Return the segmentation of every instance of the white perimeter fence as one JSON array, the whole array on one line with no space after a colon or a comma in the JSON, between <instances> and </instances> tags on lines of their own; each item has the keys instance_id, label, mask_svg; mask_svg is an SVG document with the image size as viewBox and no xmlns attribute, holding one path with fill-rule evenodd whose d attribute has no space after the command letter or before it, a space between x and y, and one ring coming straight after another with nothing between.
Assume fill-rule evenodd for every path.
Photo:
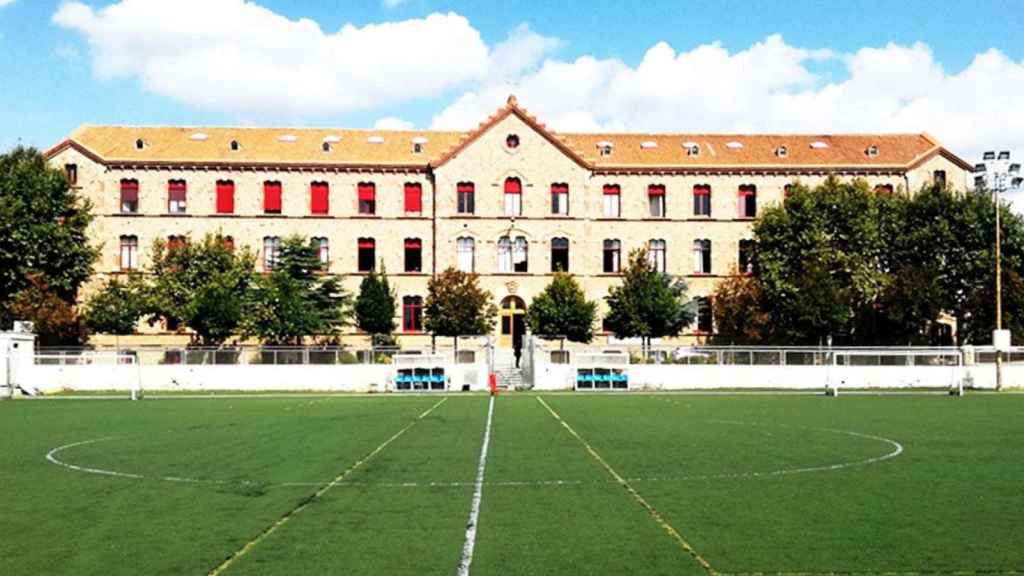
<instances>
[{"instance_id":1,"label":"white perimeter fence","mask_svg":"<svg viewBox=\"0 0 1024 576\"><path fill-rule=\"evenodd\" d=\"M298 391L377 392L487 390L489 374L494 371L494 351L487 338L464 338L456 351L450 339L434 349L403 350L382 348L350 349L324 347L288 348L245 347L227 348L164 348L81 350L38 350L21 360L2 358L9 366L0 385L0 394L12 384L40 392L117 390L126 391L139 387L144 391ZM522 360L524 387L537 390L823 390L827 387L854 389L902 389L995 388L995 351L990 348L835 348L693 347L656 346L643 351L639 346L574 347L528 337ZM1004 354L1003 381L1006 388L1024 388L1024 346Z\"/></svg>"}]
</instances>

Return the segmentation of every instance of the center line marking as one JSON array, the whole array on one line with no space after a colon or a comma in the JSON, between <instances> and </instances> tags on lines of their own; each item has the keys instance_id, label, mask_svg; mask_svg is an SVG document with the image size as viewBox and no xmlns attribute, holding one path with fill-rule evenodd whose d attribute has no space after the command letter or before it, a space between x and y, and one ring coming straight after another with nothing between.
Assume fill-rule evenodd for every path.
<instances>
[{"instance_id":1,"label":"center line marking","mask_svg":"<svg viewBox=\"0 0 1024 576\"><path fill-rule=\"evenodd\" d=\"M318 490L309 497L302 500L298 505L287 512L275 522L266 528L241 548L227 557L216 567L209 572L207 576L217 576L221 574L233 564L296 515L322 496L328 491L339 484L352 473L373 458L434 410L448 400L446 396L416 417L416 418L369 453L342 472L330 482Z\"/></svg>"},{"instance_id":2,"label":"center line marking","mask_svg":"<svg viewBox=\"0 0 1024 576\"><path fill-rule=\"evenodd\" d=\"M667 520L649 503L643 498L627 479L622 476L588 443L549 405L539 396L535 397L563 427L584 446L587 451L633 498L640 506L644 508L660 527L674 539L678 545L703 567L711 575L718 576L718 572L712 568L708 561L695 550Z\"/></svg>"},{"instance_id":3,"label":"center line marking","mask_svg":"<svg viewBox=\"0 0 1024 576\"><path fill-rule=\"evenodd\" d=\"M484 483L486 461L489 445L495 397L491 396L489 402L487 419L477 472L469 519L467 523L465 539L460 562L457 569L457 576L469 576L475 545L476 533Z\"/></svg>"}]
</instances>

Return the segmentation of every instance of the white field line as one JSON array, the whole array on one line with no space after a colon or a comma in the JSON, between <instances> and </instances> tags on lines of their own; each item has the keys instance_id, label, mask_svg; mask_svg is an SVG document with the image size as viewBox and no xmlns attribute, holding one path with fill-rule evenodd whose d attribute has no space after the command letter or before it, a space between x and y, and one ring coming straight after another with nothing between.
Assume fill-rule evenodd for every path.
<instances>
[{"instance_id":1,"label":"white field line","mask_svg":"<svg viewBox=\"0 0 1024 576\"><path fill-rule=\"evenodd\" d=\"M301 503L287 512L275 522L266 528L242 547L227 557L217 566L209 572L209 576L216 576L222 573L236 561L245 555L261 542L295 516L338 484L353 472L362 466L381 452L448 399L448 397L444 397L366 455L341 473L329 483L316 491L311 497L304 498Z\"/></svg>"},{"instance_id":2,"label":"white field line","mask_svg":"<svg viewBox=\"0 0 1024 576\"><path fill-rule=\"evenodd\" d=\"M495 398L492 394L489 401L487 418L477 471L469 518L466 527L466 533L460 562L457 569L457 576L468 576L470 572L470 566L472 562L474 550L485 475L486 461L489 447Z\"/></svg>"},{"instance_id":3,"label":"white field line","mask_svg":"<svg viewBox=\"0 0 1024 576\"><path fill-rule=\"evenodd\" d=\"M639 505L645 509L656 523L687 553L706 571L713 576L717 574L708 561L693 548L671 524L649 503L639 493L628 480L623 477L552 408L538 395L536 398L563 427L584 446L586 450L633 498Z\"/></svg>"},{"instance_id":4,"label":"white field line","mask_svg":"<svg viewBox=\"0 0 1024 576\"><path fill-rule=\"evenodd\" d=\"M656 477L635 477L625 478L630 482L664 482L759 478L832 471L875 464L900 456L905 448L897 441L889 438L857 432L836 429L795 426L783 424L747 422L727 420L706 420L711 423L735 425L780 427L832 433L875 440L890 445L893 449L885 454L865 459L825 465L772 470ZM117 437L107 437L66 444L53 449L46 454L46 461L78 472L132 479L141 479L183 483L224 485L240 483L236 481L183 477L160 477L73 464L56 457L62 451L80 446L113 440ZM435 488L475 486L475 482L465 481L428 481L424 482L339 482L335 486L372 486L396 488ZM502 481L484 482L483 486L506 487L575 486L586 484L617 482L613 480L597 481L551 479L545 480ZM296 481L264 485L265 488L292 487L322 487L331 481ZM252 483L256 481L242 481L241 484Z\"/></svg>"}]
</instances>

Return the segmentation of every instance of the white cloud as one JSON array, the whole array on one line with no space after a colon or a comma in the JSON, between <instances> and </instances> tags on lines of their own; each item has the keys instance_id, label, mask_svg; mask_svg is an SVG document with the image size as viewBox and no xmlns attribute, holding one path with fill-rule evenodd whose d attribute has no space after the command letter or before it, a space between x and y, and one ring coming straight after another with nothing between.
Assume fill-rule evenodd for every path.
<instances>
[{"instance_id":1,"label":"white cloud","mask_svg":"<svg viewBox=\"0 0 1024 576\"><path fill-rule=\"evenodd\" d=\"M401 118L391 116L378 119L374 124L372 128L379 130L410 130L414 129L414 124Z\"/></svg>"},{"instance_id":2,"label":"white cloud","mask_svg":"<svg viewBox=\"0 0 1024 576\"><path fill-rule=\"evenodd\" d=\"M61 27L81 33L90 46L94 71L99 78L137 77L148 90L197 106L248 113L320 114L370 108L416 99L435 97L456 86L486 76L489 49L465 17L455 14L433 14L424 18L362 26L346 25L335 33L324 33L316 22L307 19L291 20L246 0L178 0L172 3L143 0L123 0L98 10L75 0L59 7L52 20Z\"/></svg>"},{"instance_id":3,"label":"white cloud","mask_svg":"<svg viewBox=\"0 0 1024 576\"><path fill-rule=\"evenodd\" d=\"M1024 62L1014 62L996 49L977 55L963 71L947 73L925 44L863 48L852 54L836 55L826 50L809 50L788 45L780 36L771 36L742 51L731 53L717 44L706 44L679 53L664 41L653 45L635 67L617 60L582 57L570 62L550 58L533 71L485 83L462 95L432 120L433 128L470 129L500 106L510 92L551 127L565 131L627 130L638 131L791 132L929 132L970 161L984 149L994 147L1024 151L1024 110L1015 97L1024 92ZM846 67L846 79L828 82L813 71L815 63L823 61Z\"/></svg>"},{"instance_id":4,"label":"white cloud","mask_svg":"<svg viewBox=\"0 0 1024 576\"><path fill-rule=\"evenodd\" d=\"M14 0L0 0L0 8L3 8L12 4L16 1Z\"/></svg>"}]
</instances>

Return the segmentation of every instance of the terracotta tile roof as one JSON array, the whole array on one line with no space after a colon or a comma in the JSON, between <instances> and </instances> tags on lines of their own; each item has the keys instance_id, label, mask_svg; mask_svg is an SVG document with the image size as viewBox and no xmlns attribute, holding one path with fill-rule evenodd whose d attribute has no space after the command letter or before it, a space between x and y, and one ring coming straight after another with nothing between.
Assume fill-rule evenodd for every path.
<instances>
[{"instance_id":1,"label":"terracotta tile roof","mask_svg":"<svg viewBox=\"0 0 1024 576\"><path fill-rule=\"evenodd\" d=\"M972 166L946 150L928 134L719 134L557 133L546 128L510 97L508 103L471 132L365 130L284 128L81 126L68 139L47 152L50 156L71 144L106 163L302 165L306 166L401 167L421 169L443 165L508 115L515 114L576 162L593 170L770 168L777 169L907 169L938 153L969 170ZM601 156L599 145L611 144L611 154ZM698 154L688 154L686 146L697 146ZM415 142L422 142L423 151L414 153ZM331 142L331 152L321 149L324 142ZM239 150L231 150L231 141L239 142ZM144 141L144 149L136 148L138 138Z\"/></svg>"}]
</instances>

